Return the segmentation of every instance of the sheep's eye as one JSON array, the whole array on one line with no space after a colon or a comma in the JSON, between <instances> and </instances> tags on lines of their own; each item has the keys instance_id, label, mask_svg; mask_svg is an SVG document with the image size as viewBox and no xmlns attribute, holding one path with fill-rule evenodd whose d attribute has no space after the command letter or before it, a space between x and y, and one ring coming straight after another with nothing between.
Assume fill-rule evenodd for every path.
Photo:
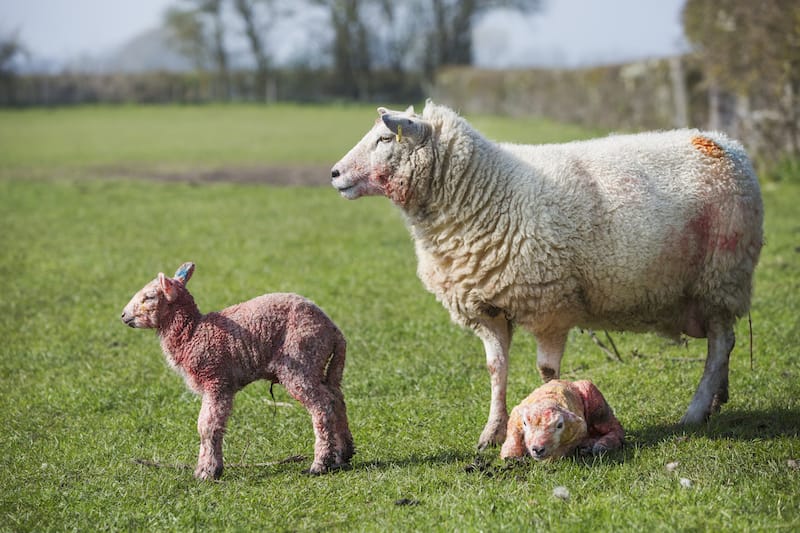
<instances>
[{"instance_id":1,"label":"sheep's eye","mask_svg":"<svg viewBox=\"0 0 800 533\"><path fill-rule=\"evenodd\" d=\"M563 422L559 422L556 427L558 429L562 429L563 427Z\"/></svg>"},{"instance_id":2,"label":"sheep's eye","mask_svg":"<svg viewBox=\"0 0 800 533\"><path fill-rule=\"evenodd\" d=\"M390 142L396 137L393 135L383 135L379 138L379 142L385 142L383 143Z\"/></svg>"},{"instance_id":3,"label":"sheep's eye","mask_svg":"<svg viewBox=\"0 0 800 533\"><path fill-rule=\"evenodd\" d=\"M155 299L158 297L154 294L145 294L142 299L143 302L156 300Z\"/></svg>"}]
</instances>

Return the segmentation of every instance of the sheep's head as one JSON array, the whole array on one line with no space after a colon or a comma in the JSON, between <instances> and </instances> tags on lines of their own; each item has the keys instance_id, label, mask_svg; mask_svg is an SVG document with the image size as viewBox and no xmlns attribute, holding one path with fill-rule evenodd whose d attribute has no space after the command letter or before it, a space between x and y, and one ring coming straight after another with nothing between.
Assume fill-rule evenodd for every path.
<instances>
[{"instance_id":1,"label":"sheep's head","mask_svg":"<svg viewBox=\"0 0 800 533\"><path fill-rule=\"evenodd\" d=\"M191 277L195 267L194 263L188 262L181 265L176 272L173 278L169 278L162 273L158 274L157 278L151 281L135 294L123 310L121 320L127 325L134 328L158 328L161 316L166 308L177 299L180 294L186 291L185 285Z\"/></svg>"},{"instance_id":2,"label":"sheep's head","mask_svg":"<svg viewBox=\"0 0 800 533\"><path fill-rule=\"evenodd\" d=\"M587 434L587 426L583 418L556 404L546 403L542 404L534 404L523 407L521 414L525 447L530 455L536 460L553 459L562 457L570 452Z\"/></svg>"},{"instance_id":3,"label":"sheep's head","mask_svg":"<svg viewBox=\"0 0 800 533\"><path fill-rule=\"evenodd\" d=\"M414 179L419 175L418 160L419 150L430 146L429 142L433 129L430 123L415 114L412 106L405 111L393 111L382 107L378 108L379 117L372 128L349 153L332 168L332 184L346 199L355 199L362 196L379 195L386 196L399 205L405 206L410 198Z\"/></svg>"}]
</instances>

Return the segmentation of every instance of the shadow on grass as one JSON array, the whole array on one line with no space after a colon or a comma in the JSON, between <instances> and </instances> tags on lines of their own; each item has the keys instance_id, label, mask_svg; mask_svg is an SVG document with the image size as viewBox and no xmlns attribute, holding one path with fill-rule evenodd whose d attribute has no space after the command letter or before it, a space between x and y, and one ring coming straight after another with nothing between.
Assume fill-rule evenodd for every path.
<instances>
[{"instance_id":1,"label":"shadow on grass","mask_svg":"<svg viewBox=\"0 0 800 533\"><path fill-rule=\"evenodd\" d=\"M745 411L724 411L714 416L704 425L693 427L685 427L679 424L660 425L650 426L637 431L629 431L629 440L633 445L648 446L655 446L674 437L691 437L695 436L719 439L750 440L781 437L795 437L800 436L800 412L786 409L773 409L769 410Z\"/></svg>"},{"instance_id":2,"label":"shadow on grass","mask_svg":"<svg viewBox=\"0 0 800 533\"><path fill-rule=\"evenodd\" d=\"M431 454L413 454L405 458L382 459L369 461L354 465L354 470L385 469L396 467L416 466L424 464L443 464L463 463L471 460L475 457L475 453L464 452L463 450L449 450Z\"/></svg>"},{"instance_id":3,"label":"shadow on grass","mask_svg":"<svg viewBox=\"0 0 800 533\"><path fill-rule=\"evenodd\" d=\"M600 457L573 456L565 459L583 467L590 468L600 461L605 464L622 464L634 458L636 448L656 446L675 439L689 439L693 437L704 437L712 439L729 439L745 441L800 436L800 412L787 409L774 409L751 411L725 411L713 417L703 426L689 428L676 424L655 425L627 432L625 446L620 450L611 452ZM406 457L379 459L361 462L356 459L352 467L342 470L351 471L385 470L393 468L424 465L438 465L459 464L465 473L490 477L508 475L519 469L523 470L536 462L531 459L503 461L498 458L495 450L481 451L445 450L430 454L412 454ZM260 475L270 476L298 468L295 463L310 463L311 457L298 455L268 463L242 464L233 463L224 465L226 470L258 470ZM162 468L192 469L195 465L181 464L166 464L135 458L133 462L144 466Z\"/></svg>"}]
</instances>

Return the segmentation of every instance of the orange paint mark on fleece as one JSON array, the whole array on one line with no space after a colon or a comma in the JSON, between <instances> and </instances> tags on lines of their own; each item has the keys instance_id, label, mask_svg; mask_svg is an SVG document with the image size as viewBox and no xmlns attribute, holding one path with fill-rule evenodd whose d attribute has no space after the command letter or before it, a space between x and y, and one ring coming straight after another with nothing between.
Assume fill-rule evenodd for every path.
<instances>
[{"instance_id":1,"label":"orange paint mark on fleece","mask_svg":"<svg viewBox=\"0 0 800 533\"><path fill-rule=\"evenodd\" d=\"M692 138L691 142L693 146L706 155L713 158L722 158L725 154L725 153L722 147L712 140L703 136L696 136Z\"/></svg>"}]
</instances>

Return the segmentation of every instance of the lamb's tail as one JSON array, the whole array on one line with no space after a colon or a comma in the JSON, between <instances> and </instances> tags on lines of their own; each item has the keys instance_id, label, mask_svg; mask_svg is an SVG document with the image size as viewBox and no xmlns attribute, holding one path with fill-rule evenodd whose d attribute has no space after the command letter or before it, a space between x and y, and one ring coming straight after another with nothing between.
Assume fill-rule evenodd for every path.
<instances>
[{"instance_id":1,"label":"lamb's tail","mask_svg":"<svg viewBox=\"0 0 800 533\"><path fill-rule=\"evenodd\" d=\"M342 332L337 328L335 334L333 346L333 351L327 363L325 373L325 382L336 389L341 387L346 356L346 340Z\"/></svg>"}]
</instances>

